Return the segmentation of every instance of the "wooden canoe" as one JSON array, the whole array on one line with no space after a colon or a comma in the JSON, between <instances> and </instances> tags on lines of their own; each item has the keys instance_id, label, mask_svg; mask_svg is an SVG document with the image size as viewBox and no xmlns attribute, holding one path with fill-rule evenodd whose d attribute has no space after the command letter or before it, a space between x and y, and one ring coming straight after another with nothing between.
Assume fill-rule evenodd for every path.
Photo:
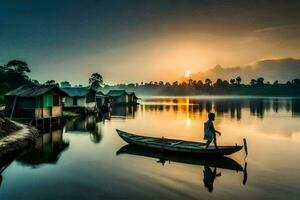
<instances>
[{"instance_id":1,"label":"wooden canoe","mask_svg":"<svg viewBox=\"0 0 300 200\"><path fill-rule=\"evenodd\" d=\"M239 151L244 147L239 145L225 146L218 146L218 150L213 146L205 147L205 143L189 141L179 140L175 139L161 138L150 137L142 136L122 131L117 129L118 135L125 141L130 144L158 150L177 153L189 154L193 154L201 156L220 156L229 155Z\"/></svg>"}]
</instances>

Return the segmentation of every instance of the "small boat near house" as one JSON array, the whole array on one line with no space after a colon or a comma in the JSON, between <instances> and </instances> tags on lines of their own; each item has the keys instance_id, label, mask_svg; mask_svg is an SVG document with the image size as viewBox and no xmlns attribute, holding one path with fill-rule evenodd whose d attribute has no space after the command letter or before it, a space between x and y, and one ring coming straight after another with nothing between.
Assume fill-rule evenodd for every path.
<instances>
[{"instance_id":1,"label":"small boat near house","mask_svg":"<svg viewBox=\"0 0 300 200\"><path fill-rule=\"evenodd\" d=\"M240 145L223 146L219 146L216 149L213 145L206 148L206 143L197 142L180 140L175 139L159 138L142 136L130 133L125 132L117 129L116 131L123 140L130 144L139 146L147 148L170 152L185 154L192 154L202 156L220 156L229 155L239 151L244 147Z\"/></svg>"}]
</instances>

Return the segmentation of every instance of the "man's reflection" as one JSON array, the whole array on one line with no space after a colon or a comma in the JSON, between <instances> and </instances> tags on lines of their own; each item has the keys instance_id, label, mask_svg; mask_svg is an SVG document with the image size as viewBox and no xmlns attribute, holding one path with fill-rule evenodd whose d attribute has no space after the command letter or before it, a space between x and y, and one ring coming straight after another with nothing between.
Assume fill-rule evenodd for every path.
<instances>
[{"instance_id":1,"label":"man's reflection","mask_svg":"<svg viewBox=\"0 0 300 200\"><path fill-rule=\"evenodd\" d=\"M221 173L218 173L217 175L217 170L216 166L212 172L211 168L207 165L204 166L203 174L204 180L203 178L204 185L210 193L211 192L213 191L213 185L215 178L221 176Z\"/></svg>"}]
</instances>

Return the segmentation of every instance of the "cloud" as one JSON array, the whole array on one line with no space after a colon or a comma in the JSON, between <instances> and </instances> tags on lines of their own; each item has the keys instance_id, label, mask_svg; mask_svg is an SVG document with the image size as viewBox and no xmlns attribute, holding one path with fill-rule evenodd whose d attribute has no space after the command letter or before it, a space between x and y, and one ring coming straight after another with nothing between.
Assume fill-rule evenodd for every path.
<instances>
[{"instance_id":1,"label":"cloud","mask_svg":"<svg viewBox=\"0 0 300 200\"><path fill-rule=\"evenodd\" d=\"M243 82L248 82L252 79L255 79L259 77L264 77L265 80L273 82L273 81L278 80L281 82L285 82L292 79L300 77L300 59L290 58L283 58L281 59L273 59L263 60L259 61L252 65L245 66L227 67L226 68L218 65L204 72L200 72L198 73L192 74L191 78L195 80L200 80L198 79L204 80L205 78L209 78L213 80L220 78L229 80L238 76L242 76Z\"/></svg>"}]
</instances>

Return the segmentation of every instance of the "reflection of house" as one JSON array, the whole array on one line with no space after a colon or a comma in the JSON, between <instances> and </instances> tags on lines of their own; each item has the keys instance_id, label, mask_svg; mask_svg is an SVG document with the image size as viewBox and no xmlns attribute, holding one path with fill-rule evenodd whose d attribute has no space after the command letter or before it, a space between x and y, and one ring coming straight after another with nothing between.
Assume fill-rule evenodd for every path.
<instances>
[{"instance_id":1,"label":"reflection of house","mask_svg":"<svg viewBox=\"0 0 300 200\"><path fill-rule=\"evenodd\" d=\"M86 111L91 112L96 111L97 107L96 100L96 90L92 89L93 88L81 87L67 87L61 89L66 92L68 95L69 96L64 99L64 109L69 110L73 110Z\"/></svg>"},{"instance_id":2,"label":"reflection of house","mask_svg":"<svg viewBox=\"0 0 300 200\"><path fill-rule=\"evenodd\" d=\"M124 90L110 90L107 94L110 100L113 105L121 105L132 104L136 104L138 99L135 94L134 92L129 93Z\"/></svg>"},{"instance_id":3,"label":"reflection of house","mask_svg":"<svg viewBox=\"0 0 300 200\"><path fill-rule=\"evenodd\" d=\"M8 92L5 96L6 108L6 112L7 116L19 118L34 119L38 120L39 119L51 118L56 117L62 117L62 98L68 95L63 91L56 85L42 85L40 86L22 86L12 91Z\"/></svg>"},{"instance_id":4,"label":"reflection of house","mask_svg":"<svg viewBox=\"0 0 300 200\"><path fill-rule=\"evenodd\" d=\"M48 163L49 164L55 164L59 160L60 154L64 151L69 147L69 143L63 140L63 135L62 130L57 130L50 133L44 134L43 134L38 138L37 138L35 143L35 147L31 148L28 152L19 158L18 161L25 165L29 165L34 167L39 165Z\"/></svg>"},{"instance_id":5,"label":"reflection of house","mask_svg":"<svg viewBox=\"0 0 300 200\"><path fill-rule=\"evenodd\" d=\"M108 114L110 114L108 118L133 118L135 117L135 113L137 110L137 105L128 105L126 106L119 106L113 107L111 108L111 112Z\"/></svg>"},{"instance_id":6,"label":"reflection of house","mask_svg":"<svg viewBox=\"0 0 300 200\"><path fill-rule=\"evenodd\" d=\"M102 139L101 128L97 122L97 120L96 116L90 115L83 118L78 118L71 120L67 121L65 128L66 133L71 133L80 134L85 133L83 134L89 133L90 135L91 140L95 143L99 143L101 140Z\"/></svg>"},{"instance_id":7,"label":"reflection of house","mask_svg":"<svg viewBox=\"0 0 300 200\"><path fill-rule=\"evenodd\" d=\"M65 132L94 132L96 127L96 117L92 115L89 115L84 118L78 118L71 120L67 121L65 128L66 128Z\"/></svg>"}]
</instances>

